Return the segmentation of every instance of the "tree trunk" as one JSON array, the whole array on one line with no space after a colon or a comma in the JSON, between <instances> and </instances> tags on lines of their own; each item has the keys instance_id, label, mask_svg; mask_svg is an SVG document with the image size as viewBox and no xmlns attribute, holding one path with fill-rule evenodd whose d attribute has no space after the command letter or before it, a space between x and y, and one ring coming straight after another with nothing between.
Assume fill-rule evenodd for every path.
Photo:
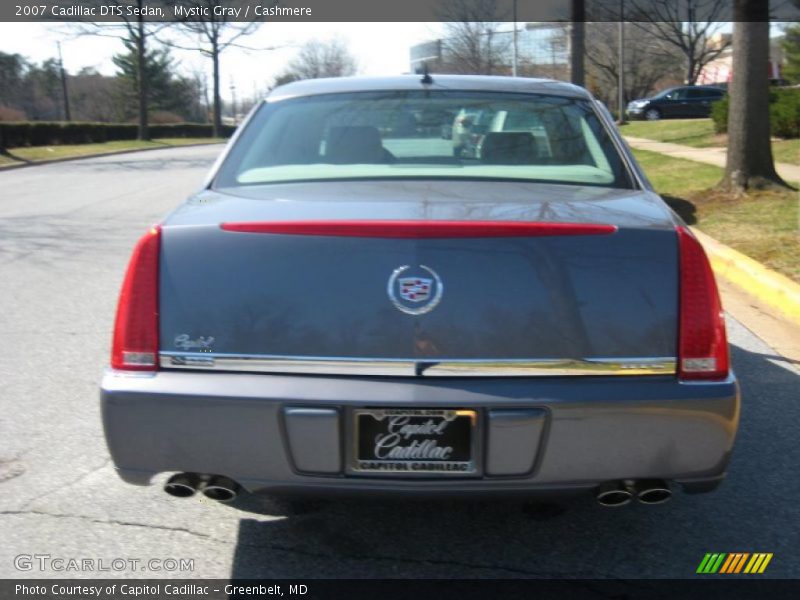
<instances>
[{"instance_id":1,"label":"tree trunk","mask_svg":"<svg viewBox=\"0 0 800 600\"><path fill-rule=\"evenodd\" d=\"M138 139L144 141L149 140L148 107L148 84L146 70L146 45L144 25L144 19L141 15L138 20L138 32L136 36L137 56L137 70L138 118Z\"/></svg>"},{"instance_id":2,"label":"tree trunk","mask_svg":"<svg viewBox=\"0 0 800 600\"><path fill-rule=\"evenodd\" d=\"M221 111L220 84L220 73L219 64L220 54L217 42L213 40L212 45L213 79L213 137L221 137L222 126Z\"/></svg>"},{"instance_id":3,"label":"tree trunk","mask_svg":"<svg viewBox=\"0 0 800 600\"><path fill-rule=\"evenodd\" d=\"M585 0L572 0L572 7L570 37L570 77L573 84L584 87L585 83L584 57L585 51Z\"/></svg>"},{"instance_id":4,"label":"tree trunk","mask_svg":"<svg viewBox=\"0 0 800 600\"><path fill-rule=\"evenodd\" d=\"M620 125L626 124L625 81L625 21L621 19L618 23L618 65L617 69L618 83L618 95L617 102L618 114L617 123Z\"/></svg>"},{"instance_id":5,"label":"tree trunk","mask_svg":"<svg viewBox=\"0 0 800 600\"><path fill-rule=\"evenodd\" d=\"M734 17L732 73L732 81L729 89L730 97L728 120L728 131L729 137L725 175L720 185L724 189L740 193L752 188L758 189L775 185L786 185L776 173L771 149L769 111L769 4L760 0L734 0Z\"/></svg>"}]
</instances>

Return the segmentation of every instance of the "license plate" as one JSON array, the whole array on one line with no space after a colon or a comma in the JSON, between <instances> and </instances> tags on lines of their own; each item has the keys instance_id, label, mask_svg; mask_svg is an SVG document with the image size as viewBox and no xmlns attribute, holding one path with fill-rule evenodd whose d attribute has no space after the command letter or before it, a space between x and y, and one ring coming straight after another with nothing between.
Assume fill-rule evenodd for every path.
<instances>
[{"instance_id":1,"label":"license plate","mask_svg":"<svg viewBox=\"0 0 800 600\"><path fill-rule=\"evenodd\" d=\"M353 470L357 472L458 475L475 473L474 446L477 417L475 410L433 409L359 409L354 411L355 453Z\"/></svg>"}]
</instances>

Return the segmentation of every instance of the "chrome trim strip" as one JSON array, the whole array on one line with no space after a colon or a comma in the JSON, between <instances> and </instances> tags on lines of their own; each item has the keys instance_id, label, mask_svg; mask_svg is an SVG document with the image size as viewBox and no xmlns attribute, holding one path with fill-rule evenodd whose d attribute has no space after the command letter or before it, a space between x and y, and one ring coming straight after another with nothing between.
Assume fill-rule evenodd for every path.
<instances>
[{"instance_id":1,"label":"chrome trim strip","mask_svg":"<svg viewBox=\"0 0 800 600\"><path fill-rule=\"evenodd\" d=\"M411 358L387 359L315 357L224 354L220 353L160 352L160 367L167 369L186 369L216 371L262 372L300 374L336 375L473 377L498 377L642 375L660 375L676 373L676 361L675 357L563 359L457 359L443 358L437 361Z\"/></svg>"}]
</instances>

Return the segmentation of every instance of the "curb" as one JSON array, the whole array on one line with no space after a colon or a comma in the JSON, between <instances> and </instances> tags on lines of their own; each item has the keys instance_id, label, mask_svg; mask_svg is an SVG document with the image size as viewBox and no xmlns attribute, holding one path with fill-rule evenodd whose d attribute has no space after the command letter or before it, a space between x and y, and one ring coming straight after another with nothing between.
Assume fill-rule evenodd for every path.
<instances>
[{"instance_id":1,"label":"curb","mask_svg":"<svg viewBox=\"0 0 800 600\"><path fill-rule=\"evenodd\" d=\"M187 148L212 145L223 144L227 143L227 139L219 142L210 142L193 144L175 145L165 145L158 147L139 148L106 152L69 157L26 162L20 162L20 164L13 164L0 166L0 173L10 170L72 161L116 155L177 148Z\"/></svg>"},{"instance_id":2,"label":"curb","mask_svg":"<svg viewBox=\"0 0 800 600\"><path fill-rule=\"evenodd\" d=\"M780 312L781 316L800 326L800 285L741 253L725 245L692 227L693 232L705 248L715 273L743 289L766 304Z\"/></svg>"}]
</instances>

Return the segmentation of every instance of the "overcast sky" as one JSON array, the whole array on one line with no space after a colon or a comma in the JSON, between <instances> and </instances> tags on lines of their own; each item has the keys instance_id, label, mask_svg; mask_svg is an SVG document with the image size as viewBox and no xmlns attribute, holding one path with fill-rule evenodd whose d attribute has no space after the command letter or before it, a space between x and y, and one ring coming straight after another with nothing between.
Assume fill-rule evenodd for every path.
<instances>
[{"instance_id":1,"label":"overcast sky","mask_svg":"<svg viewBox=\"0 0 800 600\"><path fill-rule=\"evenodd\" d=\"M370 75L389 75L409 72L409 46L422 41L439 37L441 25L436 23L267 23L254 35L241 39L241 43L256 48L283 46L280 50L248 52L232 47L222 57L223 97L229 99L231 80L235 81L237 98L249 97L266 89L303 42L312 38L326 39L337 36L345 40L358 60L361 74ZM87 66L95 67L102 74L111 75L116 71L110 57L123 49L120 40L90 36L77 37L63 24L15 23L0 23L0 51L20 54L35 62L40 62L57 55L56 42L61 41L65 67L71 74ZM210 75L210 61L195 52L174 50L173 55L179 62L181 70L187 74L197 70L206 71Z\"/></svg>"}]
</instances>

